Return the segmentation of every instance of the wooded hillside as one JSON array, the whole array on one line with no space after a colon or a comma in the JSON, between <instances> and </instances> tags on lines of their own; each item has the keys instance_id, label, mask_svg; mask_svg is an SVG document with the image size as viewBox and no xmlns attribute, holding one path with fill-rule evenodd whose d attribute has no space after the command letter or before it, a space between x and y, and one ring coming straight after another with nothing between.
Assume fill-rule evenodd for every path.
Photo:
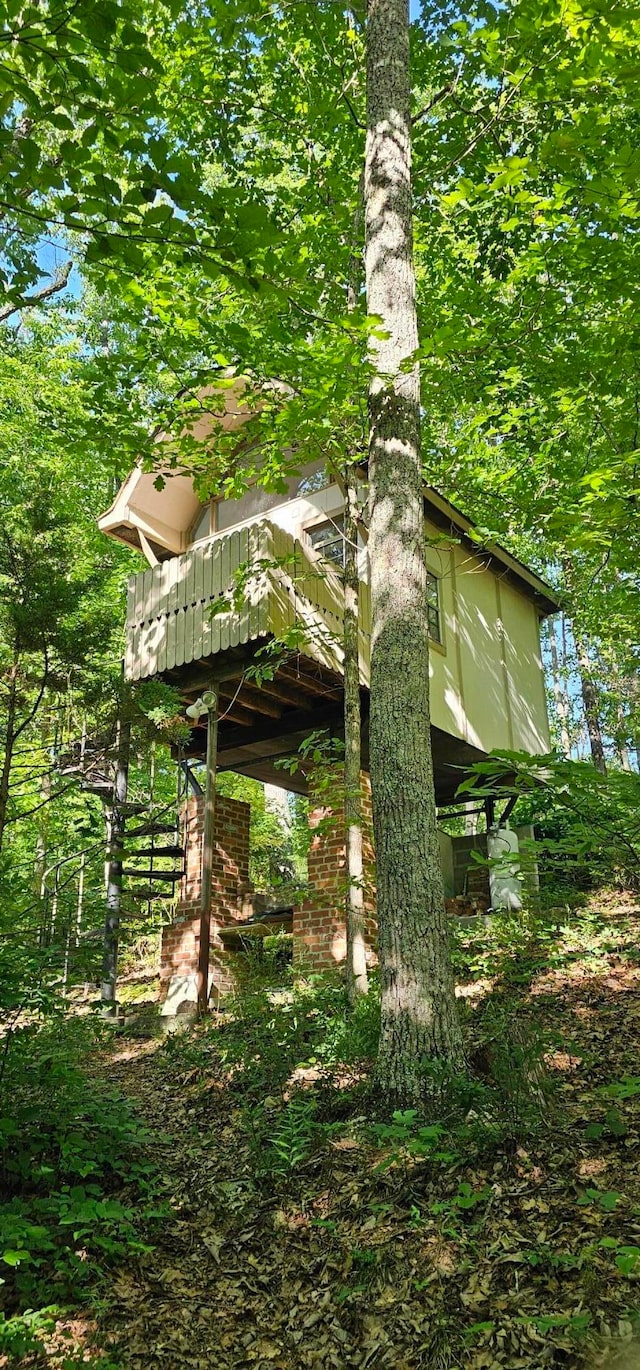
<instances>
[{"instance_id":1,"label":"wooded hillside","mask_svg":"<svg viewBox=\"0 0 640 1370\"><path fill-rule=\"evenodd\" d=\"M327 1L7 0L0 4L0 1110L1 1365L118 1369L185 1366L538 1367L604 1364L637 1334L637 938L640 850L638 213L640 16L630 0L472 0L470 7L388 0L343 9ZM135 547L105 538L96 524L137 462L161 490L186 473L203 505L258 489L284 495L303 466L321 464L341 491L342 725L326 736L311 717L297 766L309 795L274 801L257 780L216 769L217 716L247 710L210 670L201 712L160 675L134 685L122 675L127 578L145 565ZM436 798L428 661L442 643L424 532L424 488L436 490L472 521L464 543L488 558L496 543L543 579L560 608L544 622L542 647L553 749L546 757L502 751L463 768L453 817ZM215 791L251 804L249 881L283 909L308 899L309 806L331 810L343 837L344 967L322 976L290 960L286 936L241 944L227 1001L213 1005L208 980ZM536 869L521 907L454 919L443 881L439 829L488 841L499 815L514 826L533 825ZM185 848L182 806L203 796L198 1022L165 1040L158 1015L160 934L174 916ZM242 681L267 723L290 705L305 638L298 621L253 659ZM371 596L371 681L366 693L358 674L358 557L367 557ZM214 612L247 603L255 567L238 567ZM225 398L240 384L246 397L243 431L219 421ZM364 737L372 790L372 830L361 786ZM201 766L193 729L207 727Z\"/></svg>"}]
</instances>

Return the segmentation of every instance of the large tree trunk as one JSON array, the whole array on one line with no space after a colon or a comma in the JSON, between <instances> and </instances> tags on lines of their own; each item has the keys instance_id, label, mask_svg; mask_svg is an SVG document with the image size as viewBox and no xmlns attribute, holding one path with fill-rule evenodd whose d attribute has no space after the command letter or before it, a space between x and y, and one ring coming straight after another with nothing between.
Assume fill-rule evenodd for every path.
<instances>
[{"instance_id":1,"label":"large tree trunk","mask_svg":"<svg viewBox=\"0 0 640 1370\"><path fill-rule=\"evenodd\" d=\"M598 698L592 675L592 666L586 641L577 635L574 628L574 638L577 652L582 699L592 761L595 768L603 774L606 774L606 764L598 704Z\"/></svg>"},{"instance_id":2,"label":"large tree trunk","mask_svg":"<svg viewBox=\"0 0 640 1370\"><path fill-rule=\"evenodd\" d=\"M408 0L371 0L367 28L367 138L365 172L367 314L379 317L385 337L371 337L371 351L376 371L370 387L370 537L372 632L370 750L377 875L377 894L382 1000L378 1079L387 1096L404 1105L419 1103L425 1092L424 1058L439 1056L458 1069L463 1061L462 1035L455 1002L437 832L429 717L429 659L418 365L402 368L418 347L412 232Z\"/></svg>"},{"instance_id":3,"label":"large tree trunk","mask_svg":"<svg viewBox=\"0 0 640 1370\"><path fill-rule=\"evenodd\" d=\"M367 992L368 983L366 955L361 788L361 719L358 640L359 584L357 543L358 531L356 478L353 467L348 464L345 479L344 642L345 816L347 887L345 904L347 977L347 1000L352 1006L358 995Z\"/></svg>"}]
</instances>

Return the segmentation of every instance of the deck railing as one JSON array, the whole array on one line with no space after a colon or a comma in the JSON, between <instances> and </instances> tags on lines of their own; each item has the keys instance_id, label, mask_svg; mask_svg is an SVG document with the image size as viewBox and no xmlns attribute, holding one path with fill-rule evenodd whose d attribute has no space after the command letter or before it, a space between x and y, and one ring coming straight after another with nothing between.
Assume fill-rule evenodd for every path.
<instances>
[{"instance_id":1,"label":"deck railing","mask_svg":"<svg viewBox=\"0 0 640 1370\"><path fill-rule=\"evenodd\" d=\"M128 680L145 679L262 638L281 635L296 625L304 638L300 650L336 671L342 671L343 589L341 575L324 561L319 560L288 532L262 519L199 544L185 553L130 578L128 589L125 671ZM360 668L363 685L369 683L370 603L368 586L362 582L360 609Z\"/></svg>"}]
</instances>

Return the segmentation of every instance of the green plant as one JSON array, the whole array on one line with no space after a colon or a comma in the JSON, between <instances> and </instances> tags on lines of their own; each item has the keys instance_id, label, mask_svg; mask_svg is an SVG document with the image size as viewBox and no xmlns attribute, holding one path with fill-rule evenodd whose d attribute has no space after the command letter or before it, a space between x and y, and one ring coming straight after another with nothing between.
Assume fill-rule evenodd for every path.
<instances>
[{"instance_id":1,"label":"green plant","mask_svg":"<svg viewBox=\"0 0 640 1370\"><path fill-rule=\"evenodd\" d=\"M617 1207L623 1196L619 1193L615 1191L603 1191L593 1188L587 1188L577 1201L582 1205L596 1204L603 1212L609 1213L614 1211Z\"/></svg>"},{"instance_id":2,"label":"green plant","mask_svg":"<svg viewBox=\"0 0 640 1370\"><path fill-rule=\"evenodd\" d=\"M438 1145L445 1132L444 1126L440 1124L427 1125L420 1122L416 1109L398 1110L393 1113L391 1123L372 1124L371 1133L379 1146L391 1148L375 1168L377 1172L383 1172L401 1160L428 1157L436 1161L454 1159L452 1152L438 1150Z\"/></svg>"},{"instance_id":3,"label":"green plant","mask_svg":"<svg viewBox=\"0 0 640 1370\"><path fill-rule=\"evenodd\" d=\"M514 1015L513 1006L507 998L499 996L487 1000L479 1017L478 1043L471 1060L484 1093L479 1098L479 1135L483 1128L505 1140L515 1140L536 1132L548 1120L553 1099L554 1083L545 1067L544 1055L550 1044L550 1038L535 1023L523 1022Z\"/></svg>"},{"instance_id":4,"label":"green plant","mask_svg":"<svg viewBox=\"0 0 640 1370\"><path fill-rule=\"evenodd\" d=\"M42 1346L39 1334L47 1333L53 1330L56 1318L62 1310L56 1305L51 1305L36 1311L29 1310L19 1316L6 1317L0 1313L0 1354L9 1358L16 1364L25 1356L41 1352Z\"/></svg>"},{"instance_id":5,"label":"green plant","mask_svg":"<svg viewBox=\"0 0 640 1370\"><path fill-rule=\"evenodd\" d=\"M4 1200L0 1207L0 1253L6 1313L20 1319L27 1310L49 1305L52 1287L59 1298L74 1298L99 1281L112 1261L148 1252L150 1227L165 1213L162 1177L146 1155L149 1134L137 1119L128 1100L101 1080L88 1080L78 1064L79 1051L96 1042L94 1026L75 1021L18 1033L8 1060L4 1104L0 1122L0 1163ZM14 1322L7 1336L20 1337L19 1323ZM25 1336L32 1331L31 1321L24 1324Z\"/></svg>"},{"instance_id":6,"label":"green plant","mask_svg":"<svg viewBox=\"0 0 640 1370\"><path fill-rule=\"evenodd\" d=\"M442 1200L438 1200L431 1205L430 1211L435 1215L439 1216L444 1215L454 1220L453 1231L457 1230L456 1220L460 1214L466 1213L487 1202L491 1196L491 1190L488 1186L484 1186L480 1189L475 1189L470 1181L460 1181L457 1192L452 1196Z\"/></svg>"},{"instance_id":7,"label":"green plant","mask_svg":"<svg viewBox=\"0 0 640 1370\"><path fill-rule=\"evenodd\" d=\"M616 1238L610 1237L603 1237L598 1245L602 1248L612 1250L615 1254L615 1263L621 1274L627 1277L636 1273L640 1264L640 1247L620 1244Z\"/></svg>"},{"instance_id":8,"label":"green plant","mask_svg":"<svg viewBox=\"0 0 640 1370\"><path fill-rule=\"evenodd\" d=\"M632 1099L640 1095L640 1077L631 1077L625 1076L621 1081L602 1088L601 1092L605 1097L620 1100L627 1100Z\"/></svg>"},{"instance_id":9,"label":"green plant","mask_svg":"<svg viewBox=\"0 0 640 1370\"><path fill-rule=\"evenodd\" d=\"M261 1173L284 1177L302 1165L310 1156L314 1142L318 1134L318 1126L316 1117L317 1105L313 1098L299 1092L292 1096L274 1118L268 1120L264 1133L267 1146L260 1151L259 1168Z\"/></svg>"}]
</instances>

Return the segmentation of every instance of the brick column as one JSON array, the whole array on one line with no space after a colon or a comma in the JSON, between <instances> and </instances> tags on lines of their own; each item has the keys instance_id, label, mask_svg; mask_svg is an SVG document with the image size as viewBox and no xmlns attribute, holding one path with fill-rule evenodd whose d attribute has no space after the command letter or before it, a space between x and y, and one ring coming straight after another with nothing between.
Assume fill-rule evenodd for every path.
<instances>
[{"instance_id":1,"label":"brick column","mask_svg":"<svg viewBox=\"0 0 640 1370\"><path fill-rule=\"evenodd\" d=\"M249 878L249 843L250 809L248 804L222 796L216 796L216 835L213 862L212 882L211 967L216 985L222 990L229 989L231 982L228 959L219 936L219 929L243 921L250 911L244 909L245 897L251 888ZM183 814L185 841L185 873L180 889L175 921L163 929L161 950L160 997L164 999L172 975L196 975L198 963L202 847L204 812L203 798L192 798L187 801Z\"/></svg>"},{"instance_id":2,"label":"brick column","mask_svg":"<svg viewBox=\"0 0 640 1370\"><path fill-rule=\"evenodd\" d=\"M309 814L309 824L313 831L308 861L309 896L294 913L293 924L294 963L314 971L334 968L346 959L345 906L347 883L343 813L319 806ZM375 871L371 824L371 794L369 777L362 772L363 843L368 959L373 962L377 959L374 951L377 933L375 918Z\"/></svg>"}]
</instances>

